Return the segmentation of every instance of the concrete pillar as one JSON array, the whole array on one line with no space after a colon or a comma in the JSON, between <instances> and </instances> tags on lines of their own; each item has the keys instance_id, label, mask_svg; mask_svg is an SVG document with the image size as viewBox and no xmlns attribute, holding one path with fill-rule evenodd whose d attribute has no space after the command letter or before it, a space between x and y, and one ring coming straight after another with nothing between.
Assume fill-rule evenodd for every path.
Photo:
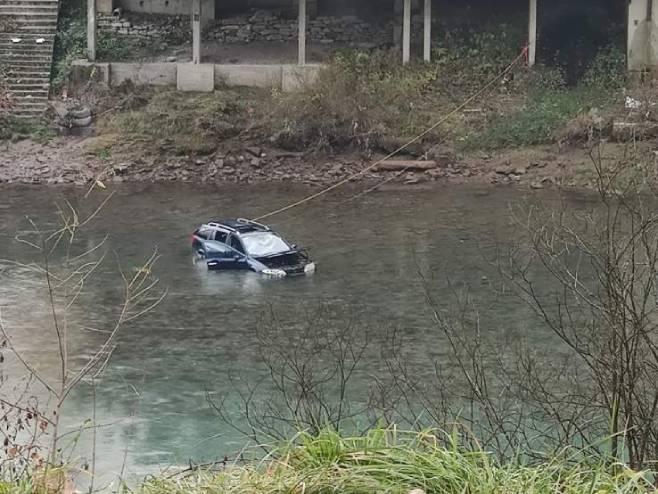
<instances>
[{"instance_id":1,"label":"concrete pillar","mask_svg":"<svg viewBox=\"0 0 658 494\"><path fill-rule=\"evenodd\" d=\"M528 37L528 65L531 67L535 65L536 61L537 39L537 4L538 0L529 0L529 23L528 30L529 28Z\"/></svg>"},{"instance_id":2,"label":"concrete pillar","mask_svg":"<svg viewBox=\"0 0 658 494\"><path fill-rule=\"evenodd\" d=\"M635 71L642 70L651 65L652 60L652 39L655 34L654 21L648 18L650 11L655 18L656 5L651 6L652 0L630 0L628 4L628 13L627 18L628 22L627 35L627 63L629 71Z\"/></svg>"},{"instance_id":3,"label":"concrete pillar","mask_svg":"<svg viewBox=\"0 0 658 494\"><path fill-rule=\"evenodd\" d=\"M431 40L432 18L432 0L425 0L424 9L424 44L423 57L425 62L431 62Z\"/></svg>"},{"instance_id":4,"label":"concrete pillar","mask_svg":"<svg viewBox=\"0 0 658 494\"><path fill-rule=\"evenodd\" d=\"M202 15L201 0L192 0L192 35L193 39L192 48L192 61L195 65L201 63L201 23Z\"/></svg>"},{"instance_id":5,"label":"concrete pillar","mask_svg":"<svg viewBox=\"0 0 658 494\"><path fill-rule=\"evenodd\" d=\"M96 0L87 0L87 56L89 61L96 61L96 27L97 21Z\"/></svg>"},{"instance_id":6,"label":"concrete pillar","mask_svg":"<svg viewBox=\"0 0 658 494\"><path fill-rule=\"evenodd\" d=\"M403 64L408 64L410 60L410 50L411 28L411 0L404 0L403 15L403 38L402 42Z\"/></svg>"},{"instance_id":7,"label":"concrete pillar","mask_svg":"<svg viewBox=\"0 0 658 494\"><path fill-rule=\"evenodd\" d=\"M306 0L298 0L299 5L298 20L298 63L301 67L306 64Z\"/></svg>"}]
</instances>

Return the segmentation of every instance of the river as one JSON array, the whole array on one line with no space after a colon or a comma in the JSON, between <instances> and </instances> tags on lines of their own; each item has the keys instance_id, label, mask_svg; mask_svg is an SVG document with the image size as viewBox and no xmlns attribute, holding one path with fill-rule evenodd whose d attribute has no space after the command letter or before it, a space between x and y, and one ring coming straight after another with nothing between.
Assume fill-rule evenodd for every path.
<instances>
[{"instance_id":1,"label":"river","mask_svg":"<svg viewBox=\"0 0 658 494\"><path fill-rule=\"evenodd\" d=\"M216 273L193 263L188 239L195 226L206 219L238 216L253 217L307 195L311 189L280 186L215 187L195 185L139 185L115 187L115 195L94 221L89 237L96 240L107 234L110 254L104 266L85 287L85 308L73 312L71 327L79 320L91 328L109 328L121 296L117 268L139 264L156 249L160 257L154 270L168 293L163 304L121 331L113 357L97 388L97 423L104 425L98 429L97 470L107 475L141 475L174 465L217 459L240 450L246 439L220 421L207 402L208 391L218 397L231 392L236 375L245 383L258 382L264 372L255 330L264 314L276 313L292 342L303 330L304 314L323 305L333 307L332 317L356 318L376 336L396 327L406 339L409 363L419 372L432 372L434 363L451 351L433 322L425 299L421 274L426 277L438 301L450 301L455 287L468 286L487 316L482 328L500 343L526 337L540 345L553 345L552 335L532 318L529 310L514 297L499 298L491 287L494 274L488 262L499 244L506 244L515 234L509 219L509 206L529 201L547 204L559 198L550 191L529 192L505 188L457 186L426 190L396 189L372 193L351 202L343 202L359 189L347 189L270 220L272 225L287 238L307 248L319 267L314 275L298 279L266 280L252 273ZM1 275L0 300L8 330L23 352L47 373L56 371L56 349L46 343L52 335L44 292L35 288L34 273L10 267ZM85 191L80 189L4 188L0 192L0 257L24 259L26 247L14 241L15 234L27 228L26 215L41 224L52 225L56 218L55 204L66 198L79 204ZM69 430L92 416L91 390L84 385L72 395L66 407L66 423ZM381 351L368 352L355 386L366 394L372 375L382 371ZM71 332L73 354L86 355L102 338L93 331ZM77 449L76 458L89 459L90 438L86 434Z\"/></svg>"}]
</instances>

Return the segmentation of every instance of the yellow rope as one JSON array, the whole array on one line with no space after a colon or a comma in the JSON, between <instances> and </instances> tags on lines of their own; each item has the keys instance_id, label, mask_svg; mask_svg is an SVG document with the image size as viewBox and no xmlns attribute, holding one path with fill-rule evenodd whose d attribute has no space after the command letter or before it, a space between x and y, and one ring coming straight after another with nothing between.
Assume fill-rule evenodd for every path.
<instances>
[{"instance_id":1,"label":"yellow rope","mask_svg":"<svg viewBox=\"0 0 658 494\"><path fill-rule=\"evenodd\" d=\"M526 56L527 48L524 48L522 52L499 74L493 78L481 88L449 113L424 131L395 150L371 165L348 177L324 189L295 202L253 219L256 221L261 221L289 210L300 206L326 194L351 181L359 177L400 153L408 147L424 137L431 132L468 106L471 102L478 98L512 70L520 60ZM367 190L365 193L369 192L400 175L410 167L407 167L398 174L391 178ZM357 196L363 195L363 192Z\"/></svg>"}]
</instances>

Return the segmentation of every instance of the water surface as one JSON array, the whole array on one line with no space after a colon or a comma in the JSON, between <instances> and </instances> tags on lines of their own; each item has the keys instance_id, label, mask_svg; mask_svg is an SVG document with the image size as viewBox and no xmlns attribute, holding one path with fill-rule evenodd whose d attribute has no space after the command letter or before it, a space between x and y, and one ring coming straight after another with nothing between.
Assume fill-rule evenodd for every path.
<instances>
[{"instance_id":1,"label":"water surface","mask_svg":"<svg viewBox=\"0 0 658 494\"><path fill-rule=\"evenodd\" d=\"M97 391L97 421L106 425L98 431L98 469L106 474L141 474L169 466L214 459L239 451L245 439L219 421L205 400L208 390L219 396L231 390L231 375L255 382L263 375L255 329L261 316L272 310L284 321L291 340L298 336L305 314L326 303L347 317L353 316L377 335L395 326L407 338L410 364L420 372L432 373L432 362L446 358L450 350L427 310L420 273L428 277L436 298L442 303L451 300L453 287L468 286L488 316L482 328L501 343L526 337L540 345L552 345L553 337L532 318L527 308L513 297L495 298L489 282L493 273L485 260L494 254L497 243L507 243L516 233L509 220L509 206L526 200L525 192L502 188L453 187L413 192L407 189L373 193L346 204L344 200L359 189L328 196L295 212L271 219L273 225L290 240L307 247L320 268L315 275L299 279L267 280L251 273L216 273L192 263L189 236L196 224L213 217L253 217L304 196L310 189L277 186L215 187L188 185L139 185L118 187L112 200L93 223L89 243L108 235L107 245L111 253L105 265L86 288L83 307L72 310L72 327L78 322L89 328L102 329L111 326L120 296L117 269L141 263L156 249L159 254L156 273L169 291L164 304L120 333L116 351ZM0 300L9 330L23 351L48 372L57 372L57 354L53 351L46 296L29 271L11 267L0 285ZM41 224L52 225L57 217L53 204L66 198L79 205L84 189L3 188L0 194L0 252L3 258L26 258L26 247L14 241L15 234L27 228L26 215ZM67 410L67 424L79 424L92 415L91 390L85 386L72 395ZM72 330L72 352L83 356L103 340L100 332ZM358 382L365 396L372 375L383 368L381 352L371 351ZM533 193L531 199L547 204L558 199L549 192ZM89 437L84 437L78 453L88 458Z\"/></svg>"}]
</instances>

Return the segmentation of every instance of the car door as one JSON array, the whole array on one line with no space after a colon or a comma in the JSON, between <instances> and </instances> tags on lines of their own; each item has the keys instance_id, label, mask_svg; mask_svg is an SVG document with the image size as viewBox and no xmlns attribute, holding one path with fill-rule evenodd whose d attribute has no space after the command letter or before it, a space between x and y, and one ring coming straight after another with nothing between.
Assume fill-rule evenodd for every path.
<instances>
[{"instance_id":1,"label":"car door","mask_svg":"<svg viewBox=\"0 0 658 494\"><path fill-rule=\"evenodd\" d=\"M203 228L203 227L196 230L192 236L192 247L195 253L200 255L201 257L205 257L205 249L204 242L210 238L211 230L208 228Z\"/></svg>"},{"instance_id":2,"label":"car door","mask_svg":"<svg viewBox=\"0 0 658 494\"><path fill-rule=\"evenodd\" d=\"M231 234L228 238L228 245L231 249L233 255L234 263L234 269L249 269L249 266L245 252L244 246L239 238L236 234Z\"/></svg>"},{"instance_id":3,"label":"car door","mask_svg":"<svg viewBox=\"0 0 658 494\"><path fill-rule=\"evenodd\" d=\"M243 269L247 267L246 260L239 250L235 250L230 245L230 239L228 233L221 230L216 230L212 235L211 239L206 242L206 248L208 267L217 270L228 270Z\"/></svg>"}]
</instances>

